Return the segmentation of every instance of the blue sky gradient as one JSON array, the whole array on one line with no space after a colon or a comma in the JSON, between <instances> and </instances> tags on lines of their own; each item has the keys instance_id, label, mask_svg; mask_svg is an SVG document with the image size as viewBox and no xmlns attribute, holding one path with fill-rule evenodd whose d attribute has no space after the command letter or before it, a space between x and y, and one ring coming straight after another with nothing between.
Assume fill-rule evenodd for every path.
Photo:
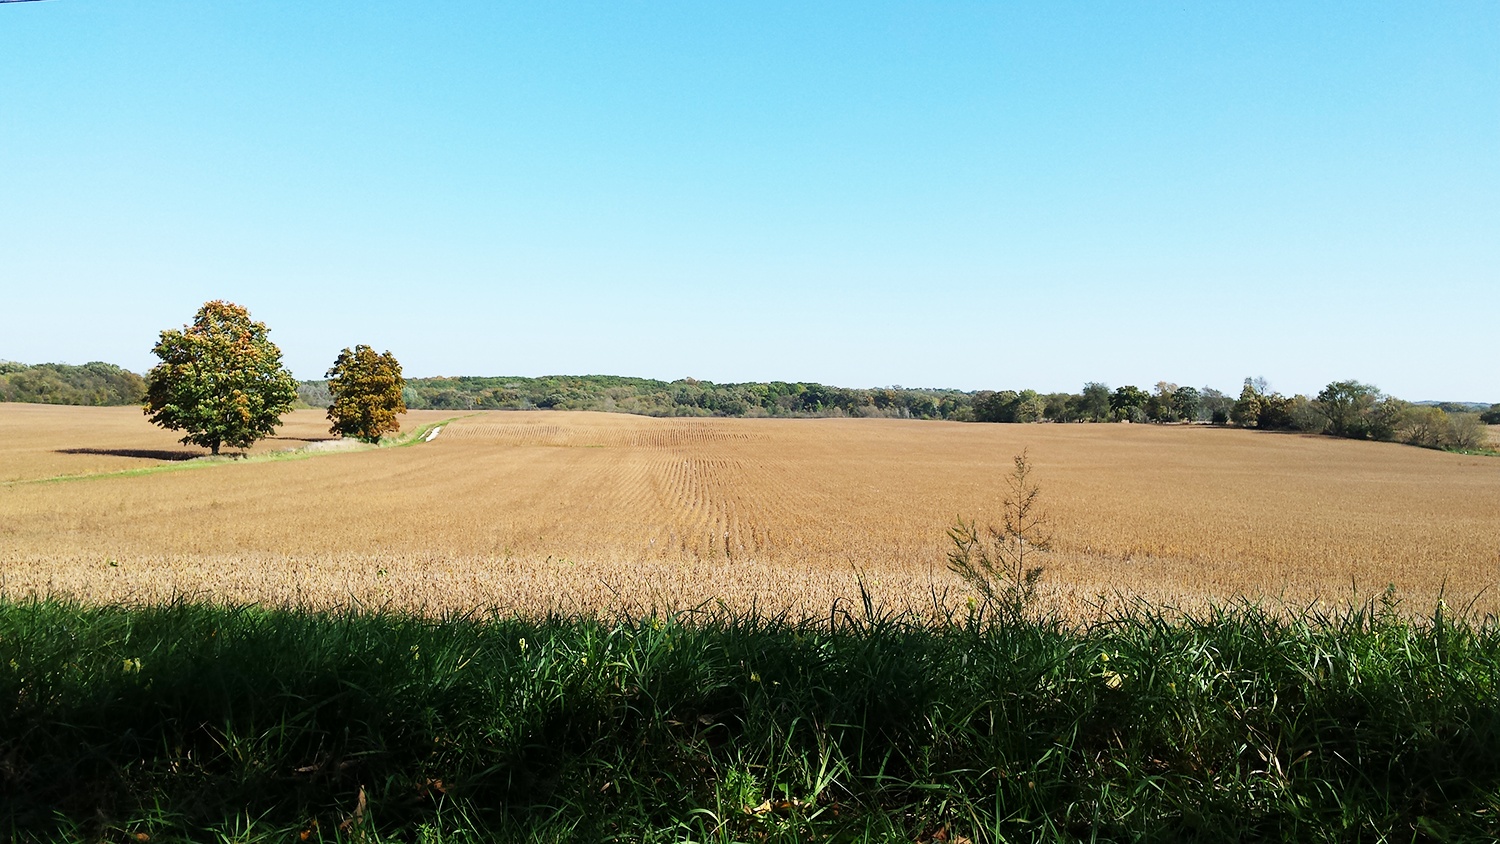
<instances>
[{"instance_id":1,"label":"blue sky gradient","mask_svg":"<svg viewBox=\"0 0 1500 844\"><path fill-rule=\"evenodd\" d=\"M410 375L600 373L722 381L811 380L837 384L1076 390L1087 380L1148 386L1162 380L1234 391L1245 376L1263 376L1283 392L1314 392L1331 379L1360 378L1403 398L1500 401L1494 346L1500 309L1500 4L1008 4L191 2L55 0L0 5L0 357L31 362L108 360L143 372L158 331L184 324L205 299L230 298L267 323L298 377L319 378L341 348L363 342L395 353Z\"/></svg>"}]
</instances>

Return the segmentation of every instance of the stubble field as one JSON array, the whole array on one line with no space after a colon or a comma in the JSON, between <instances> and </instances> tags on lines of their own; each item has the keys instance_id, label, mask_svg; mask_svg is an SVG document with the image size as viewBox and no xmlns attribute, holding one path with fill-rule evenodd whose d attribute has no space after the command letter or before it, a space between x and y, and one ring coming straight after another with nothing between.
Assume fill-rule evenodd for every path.
<instances>
[{"instance_id":1,"label":"stubble field","mask_svg":"<svg viewBox=\"0 0 1500 844\"><path fill-rule=\"evenodd\" d=\"M1377 443L1188 426L996 425L857 419L656 419L613 414L548 412L472 414L452 421L434 441L405 447L196 467L181 458L196 454L130 408L70 408L0 404L0 588L6 595L67 594L107 602L160 601L179 596L317 606L358 603L445 612L492 606L529 612L685 608L706 602L815 615L859 599L858 575L881 607L924 611L938 594L962 602L962 585L946 571L947 529L960 514L983 522L998 513L1012 456L1027 449L1053 521L1055 552L1046 556L1045 593L1070 612L1085 613L1102 596L1184 606L1245 595L1334 604L1371 597L1392 583L1412 605L1429 605L1440 595L1493 612L1500 602L1500 461ZM328 437L321 411L297 411L258 454L299 447ZM188 470L44 479L158 467L194 466ZM428 411L405 418L408 430L450 415Z\"/></svg>"}]
</instances>

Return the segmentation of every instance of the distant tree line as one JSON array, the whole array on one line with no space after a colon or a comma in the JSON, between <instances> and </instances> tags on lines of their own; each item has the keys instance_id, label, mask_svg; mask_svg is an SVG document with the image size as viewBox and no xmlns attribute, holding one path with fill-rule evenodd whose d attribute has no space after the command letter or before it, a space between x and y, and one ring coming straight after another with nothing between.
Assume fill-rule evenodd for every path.
<instances>
[{"instance_id":1,"label":"distant tree line","mask_svg":"<svg viewBox=\"0 0 1500 844\"><path fill-rule=\"evenodd\" d=\"M1145 423L1206 422L1227 424L1233 402L1221 392L1211 387L1195 388L1161 381L1149 392L1133 385L1112 389L1102 382L1087 382L1079 393L1039 393L1033 390L1011 391L979 391L973 395L973 420L984 422L1122 422Z\"/></svg>"},{"instance_id":2,"label":"distant tree line","mask_svg":"<svg viewBox=\"0 0 1500 844\"><path fill-rule=\"evenodd\" d=\"M973 419L973 395L959 390L902 388L853 389L802 382L717 383L688 378L670 382L632 377L593 375L588 376L502 377L451 377L406 379L403 395L407 407L414 409L472 410L520 410L545 409L623 412L654 416L842 416L929 419ZM302 382L298 397L311 406L326 406L328 399L325 381Z\"/></svg>"},{"instance_id":3,"label":"distant tree line","mask_svg":"<svg viewBox=\"0 0 1500 844\"><path fill-rule=\"evenodd\" d=\"M104 406L140 404L146 392L145 381L141 376L112 364L97 362L75 365L53 363L30 365L0 360L0 401L51 404Z\"/></svg>"},{"instance_id":4,"label":"distant tree line","mask_svg":"<svg viewBox=\"0 0 1500 844\"><path fill-rule=\"evenodd\" d=\"M1246 379L1238 400L1234 403L1230 416L1231 422L1242 427L1322 433L1346 438L1401 442L1422 447L1477 451L1488 447L1487 421L1500 422L1500 403L1481 413L1483 407L1458 403L1414 404L1382 393L1377 387L1352 380L1331 382L1313 398L1301 395L1285 396L1268 390L1263 379Z\"/></svg>"},{"instance_id":5,"label":"distant tree line","mask_svg":"<svg viewBox=\"0 0 1500 844\"><path fill-rule=\"evenodd\" d=\"M546 409L624 412L655 416L835 416L903 418L1005 423L1058 422L1204 423L1270 430L1291 430L1353 438L1397 441L1437 448L1476 449L1486 446L1485 423L1500 424L1500 403L1489 407L1456 403L1417 405L1383 394L1373 386L1354 381L1333 382L1316 396L1286 396L1271 390L1264 378L1247 378L1237 399L1212 387L1197 388L1161 381L1148 390L1130 384L1114 388L1100 382L1087 382L1079 393L1055 392L889 388L853 389L803 382L716 383L689 378L673 381L593 375L588 376L424 378L407 380L403 395L407 407L453 410ZM301 384L298 395L310 406L326 406L329 399L326 381L308 381Z\"/></svg>"},{"instance_id":6,"label":"distant tree line","mask_svg":"<svg viewBox=\"0 0 1500 844\"><path fill-rule=\"evenodd\" d=\"M1376 387L1353 380L1332 382L1315 396L1283 395L1270 389L1264 378L1246 378L1237 399L1209 386L1198 388L1159 381L1151 389L1087 382L1079 392L996 391L893 387L858 389L803 382L718 383L687 378L670 382L613 375L522 377L449 377L405 379L398 398L381 399L393 410L399 403L411 409L474 410L591 410L661 416L803 417L817 416L874 417L1008 423L1059 422L1204 423L1248 428L1324 433L1342 437L1402 442L1426 447L1471 450L1487 448L1486 424L1500 424L1500 403L1488 406L1457 403L1415 404L1384 394ZM108 363L28 365L0 361L0 401L95 405L137 404L146 396L143 377ZM330 407L335 398L326 379L298 383L296 398L308 407Z\"/></svg>"},{"instance_id":7,"label":"distant tree line","mask_svg":"<svg viewBox=\"0 0 1500 844\"><path fill-rule=\"evenodd\" d=\"M1263 378L1246 378L1237 400L1211 387L1195 388L1159 381L1151 392L1129 384L1112 390L1105 384L1090 381L1079 394L1039 394L1031 390L974 393L973 418L977 421L1006 422L1057 421L1157 423L1198 422L1261 429L1323 433L1346 438L1402 442L1425 447L1476 451L1488 447L1486 424L1500 424L1500 403L1488 407L1458 403L1415 404L1384 394L1377 387L1351 380L1330 383L1314 397L1300 395L1286 396L1271 390Z\"/></svg>"}]
</instances>

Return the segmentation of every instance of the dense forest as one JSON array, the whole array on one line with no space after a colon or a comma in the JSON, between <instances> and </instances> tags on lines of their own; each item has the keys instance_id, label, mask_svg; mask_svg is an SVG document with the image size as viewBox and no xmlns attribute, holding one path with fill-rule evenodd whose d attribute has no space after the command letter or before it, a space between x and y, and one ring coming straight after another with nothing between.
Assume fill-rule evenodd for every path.
<instances>
[{"instance_id":1,"label":"dense forest","mask_svg":"<svg viewBox=\"0 0 1500 844\"><path fill-rule=\"evenodd\" d=\"M145 397L145 382L141 376L112 364L97 362L75 365L53 363L32 365L0 361L0 401L97 406L138 404Z\"/></svg>"}]
</instances>

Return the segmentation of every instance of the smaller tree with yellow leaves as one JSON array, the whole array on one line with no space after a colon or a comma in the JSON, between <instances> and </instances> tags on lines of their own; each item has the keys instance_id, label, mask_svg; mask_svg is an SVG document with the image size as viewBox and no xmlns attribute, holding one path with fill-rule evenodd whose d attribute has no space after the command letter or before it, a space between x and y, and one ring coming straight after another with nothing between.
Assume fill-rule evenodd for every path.
<instances>
[{"instance_id":1,"label":"smaller tree with yellow leaves","mask_svg":"<svg viewBox=\"0 0 1500 844\"><path fill-rule=\"evenodd\" d=\"M329 390L332 398L327 413L332 433L374 443L384 434L401 430L397 415L408 412L401 393L405 384L400 365L389 351L377 355L369 346L358 345L352 350L344 348L327 374Z\"/></svg>"}]
</instances>

